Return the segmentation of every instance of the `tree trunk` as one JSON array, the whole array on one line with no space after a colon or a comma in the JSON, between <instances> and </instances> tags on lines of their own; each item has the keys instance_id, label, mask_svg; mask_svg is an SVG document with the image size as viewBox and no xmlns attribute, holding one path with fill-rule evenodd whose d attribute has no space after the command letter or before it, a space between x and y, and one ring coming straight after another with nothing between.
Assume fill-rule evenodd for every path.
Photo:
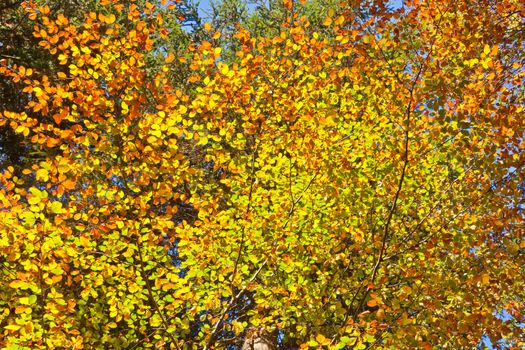
<instances>
[{"instance_id":1,"label":"tree trunk","mask_svg":"<svg viewBox=\"0 0 525 350\"><path fill-rule=\"evenodd\" d=\"M276 341L274 334L268 333L264 331L254 331L249 333L244 342L241 350L277 350Z\"/></svg>"}]
</instances>

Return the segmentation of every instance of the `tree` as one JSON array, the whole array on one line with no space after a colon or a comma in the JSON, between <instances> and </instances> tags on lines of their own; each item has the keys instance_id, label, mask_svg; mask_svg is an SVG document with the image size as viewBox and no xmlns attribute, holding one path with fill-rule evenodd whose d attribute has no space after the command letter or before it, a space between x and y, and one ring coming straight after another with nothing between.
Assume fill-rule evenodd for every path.
<instances>
[{"instance_id":1,"label":"tree","mask_svg":"<svg viewBox=\"0 0 525 350\"><path fill-rule=\"evenodd\" d=\"M38 45L46 43L33 35L35 24L28 20L28 13L24 9L24 0L11 0L0 6L0 58L7 64L31 67L31 71L36 76L52 75L61 69L57 59L48 50L44 50ZM163 31L151 39L155 41L155 47L148 55L147 63L149 74L159 68L158 52L167 48L175 54L184 53L190 41L195 42L199 41L201 23L197 13L196 7L191 1L183 0L170 5L170 16L166 16L164 12L157 10L157 14L163 19ZM44 6L48 3L49 11L55 15L60 14L68 19L72 24L77 25L83 22L86 15L91 12L100 12L107 13L109 1L65 1L51 2L44 0L36 0L36 5ZM0 131L0 165L8 161L17 168L24 163L30 163L38 160L39 155L22 144L22 138L7 127L2 127ZM24 85L8 79L3 79L0 83L0 106L1 110L23 111L28 101L22 91ZM181 64L176 67L172 67L170 78L178 83L186 80L188 71L187 64ZM147 1L143 0L136 1L122 1L119 6L129 6L133 4L143 7ZM128 24L124 19L120 23L124 30L129 29ZM162 4L158 0L153 2L158 10ZM191 31L184 30L183 27L190 27Z\"/></svg>"},{"instance_id":2,"label":"tree","mask_svg":"<svg viewBox=\"0 0 525 350\"><path fill-rule=\"evenodd\" d=\"M155 39L164 28L163 6L109 3L76 24L44 7L26 5L42 48L58 61L59 69L37 77L31 67L7 62L0 69L1 75L23 84L27 104L23 111L3 110L0 123L22 137L24 145L42 156L16 174L14 166L5 166L0 176L0 262L1 343L14 348L165 348L182 349L241 348L263 342L269 348L395 349L472 348L485 336L515 348L523 346L524 279L520 271L524 263L524 81L524 8L520 1L413 1L394 11L380 1L359 1L323 19L324 31L309 30L310 18L293 15L303 4L284 2L291 15L278 35L255 37L239 26L234 36L238 49L230 61L222 61L222 48L205 39L174 55L174 46L156 46ZM183 81L172 76L181 63L191 70ZM158 60L158 69L150 70L149 59Z\"/></svg>"}]
</instances>

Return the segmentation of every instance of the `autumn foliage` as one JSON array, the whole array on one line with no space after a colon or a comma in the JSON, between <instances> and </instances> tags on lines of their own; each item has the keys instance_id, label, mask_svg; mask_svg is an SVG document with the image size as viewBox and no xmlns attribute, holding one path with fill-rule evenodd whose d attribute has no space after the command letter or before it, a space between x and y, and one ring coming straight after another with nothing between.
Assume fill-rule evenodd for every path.
<instances>
[{"instance_id":1,"label":"autumn foliage","mask_svg":"<svg viewBox=\"0 0 525 350\"><path fill-rule=\"evenodd\" d=\"M188 44L182 53L160 44L173 29L165 24L177 15L176 3L154 4L130 1L101 1L97 12L87 12L81 22L27 0L19 9L33 23L39 49L48 53L57 67L50 74L9 59L0 60L1 77L19 85L28 103L20 110L0 110L0 125L19 135L32 158L23 164L9 164L0 170L0 345L6 349L201 349L240 348L253 331L266 333L280 349L472 349L485 337L514 350L525 346L523 327L525 320L525 175L525 66L525 6L521 0L407 0L399 9L380 1L354 1L329 12L318 28L298 13L302 3L288 0L283 4L286 15L279 36L256 35L240 25L229 43L219 41L221 33L208 24L204 26L205 39ZM235 49L227 60L222 53Z\"/></svg>"}]
</instances>

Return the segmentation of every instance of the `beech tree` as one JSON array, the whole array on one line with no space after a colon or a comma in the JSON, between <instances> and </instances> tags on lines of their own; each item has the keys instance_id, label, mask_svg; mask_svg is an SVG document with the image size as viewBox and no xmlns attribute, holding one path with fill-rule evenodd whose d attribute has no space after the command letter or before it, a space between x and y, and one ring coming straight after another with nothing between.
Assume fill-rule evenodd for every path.
<instances>
[{"instance_id":1,"label":"beech tree","mask_svg":"<svg viewBox=\"0 0 525 350\"><path fill-rule=\"evenodd\" d=\"M44 43L40 38L32 36L34 23L28 20L28 12L24 11L23 0L6 0L4 5L0 5L0 57L10 64L31 67L35 74L51 76L61 69L56 57L47 50L42 50L38 43ZM201 24L196 7L191 1L185 0L171 5L170 16L165 16L162 10L157 11L164 19L164 25L163 35L154 36L155 48L148 54L147 62L149 71L155 71L160 65L156 51L166 48L176 53L184 53L190 41L199 42L202 35ZM39 155L21 143L22 136L14 133L12 129L5 127L0 127L0 164L7 166L10 164L15 166L33 162ZM36 4L43 6L48 3L50 7L49 11L67 17L69 22L77 25L83 21L86 14L90 12L105 12L104 1L91 0L79 2L75 0L54 1L36 0ZM23 85L8 79L1 79L0 84L0 110L23 111L28 101L26 96L22 93ZM187 63L172 67L171 79L180 86L187 78L188 72ZM143 6L146 1L142 0L122 1L120 6L129 6L134 3ZM120 25L126 30L127 22L121 20ZM9 164L2 163L9 160ZM162 4L157 0L158 5Z\"/></svg>"},{"instance_id":2,"label":"beech tree","mask_svg":"<svg viewBox=\"0 0 525 350\"><path fill-rule=\"evenodd\" d=\"M491 1L407 0L400 9L391 9L386 1L358 0L327 14L316 31L299 2L284 1L282 7L291 13L276 35L258 35L238 25L233 35L235 54L223 60L219 32L210 23L186 46L159 45L157 39L176 30L165 24L178 16L176 3L122 2L102 0L79 21L72 21L63 13L27 0L20 5L34 26L35 48L56 60L58 66L45 73L2 57L1 78L22 86L20 99L28 102L19 110L4 109L0 114L0 125L19 136L22 146L40 155L22 165L6 163L0 172L0 343L7 349L132 349L155 348L183 349L310 348L339 349L457 349L477 347L484 336L501 347L518 349L524 347L525 299L524 257L525 159L524 77L525 7L520 0Z\"/></svg>"}]
</instances>

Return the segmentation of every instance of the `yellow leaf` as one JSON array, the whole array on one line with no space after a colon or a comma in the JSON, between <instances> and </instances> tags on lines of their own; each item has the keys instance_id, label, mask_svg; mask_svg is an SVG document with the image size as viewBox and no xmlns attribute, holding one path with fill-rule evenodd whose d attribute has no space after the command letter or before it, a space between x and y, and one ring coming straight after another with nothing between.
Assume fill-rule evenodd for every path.
<instances>
[{"instance_id":1,"label":"yellow leaf","mask_svg":"<svg viewBox=\"0 0 525 350\"><path fill-rule=\"evenodd\" d=\"M151 129L150 134L158 138L162 138L162 134L161 130L157 129L156 130L152 130Z\"/></svg>"},{"instance_id":2,"label":"yellow leaf","mask_svg":"<svg viewBox=\"0 0 525 350\"><path fill-rule=\"evenodd\" d=\"M209 140L208 140L207 136L201 136L203 137L199 137L199 141L196 143L199 145L207 145Z\"/></svg>"},{"instance_id":3,"label":"yellow leaf","mask_svg":"<svg viewBox=\"0 0 525 350\"><path fill-rule=\"evenodd\" d=\"M132 284L128 287L128 291L133 294L140 290L142 288L138 285L136 284Z\"/></svg>"},{"instance_id":4,"label":"yellow leaf","mask_svg":"<svg viewBox=\"0 0 525 350\"><path fill-rule=\"evenodd\" d=\"M146 140L147 140L148 144L154 144L157 140L158 139L154 136L148 136Z\"/></svg>"},{"instance_id":5,"label":"yellow leaf","mask_svg":"<svg viewBox=\"0 0 525 350\"><path fill-rule=\"evenodd\" d=\"M21 327L22 326L11 324L13 325L10 325L4 326L4 329L7 330L13 330L15 331L20 329Z\"/></svg>"},{"instance_id":6,"label":"yellow leaf","mask_svg":"<svg viewBox=\"0 0 525 350\"><path fill-rule=\"evenodd\" d=\"M128 247L128 249L121 255L124 257L128 258L133 256L134 255L134 251L132 249Z\"/></svg>"},{"instance_id":7,"label":"yellow leaf","mask_svg":"<svg viewBox=\"0 0 525 350\"><path fill-rule=\"evenodd\" d=\"M10 288L18 289L19 288L24 284L26 283L20 280L14 280L16 281L12 281L9 285Z\"/></svg>"},{"instance_id":8,"label":"yellow leaf","mask_svg":"<svg viewBox=\"0 0 525 350\"><path fill-rule=\"evenodd\" d=\"M33 93L34 93L36 97L41 97L43 94L43 90L39 87L34 87L33 89Z\"/></svg>"},{"instance_id":9,"label":"yellow leaf","mask_svg":"<svg viewBox=\"0 0 525 350\"><path fill-rule=\"evenodd\" d=\"M67 173L70 169L69 165L65 159L61 159L58 164L57 167L58 172L61 174Z\"/></svg>"},{"instance_id":10,"label":"yellow leaf","mask_svg":"<svg viewBox=\"0 0 525 350\"><path fill-rule=\"evenodd\" d=\"M22 297L18 299L19 303L23 305L29 305L30 303L30 301L28 297Z\"/></svg>"},{"instance_id":11,"label":"yellow leaf","mask_svg":"<svg viewBox=\"0 0 525 350\"><path fill-rule=\"evenodd\" d=\"M35 213L29 211L23 212L25 213L20 214L20 218L23 219L26 224L31 227L34 225L38 217L37 216ZM29 203L29 200L28 201Z\"/></svg>"},{"instance_id":12,"label":"yellow leaf","mask_svg":"<svg viewBox=\"0 0 525 350\"><path fill-rule=\"evenodd\" d=\"M218 66L219 70L223 75L227 75L229 71L229 68L227 64L222 62L219 62Z\"/></svg>"},{"instance_id":13,"label":"yellow leaf","mask_svg":"<svg viewBox=\"0 0 525 350\"><path fill-rule=\"evenodd\" d=\"M85 247L86 248L90 247L91 245L91 243L88 238L87 238L83 235L82 234L79 238L81 246Z\"/></svg>"},{"instance_id":14,"label":"yellow leaf","mask_svg":"<svg viewBox=\"0 0 525 350\"><path fill-rule=\"evenodd\" d=\"M321 334L318 334L315 339L319 344L324 345L329 345L331 341L327 338Z\"/></svg>"},{"instance_id":15,"label":"yellow leaf","mask_svg":"<svg viewBox=\"0 0 525 350\"><path fill-rule=\"evenodd\" d=\"M41 191L38 189L34 187L31 187L29 190L32 195L28 199L28 203L33 205L36 204L40 203L42 199L47 198L47 192L43 191Z\"/></svg>"},{"instance_id":16,"label":"yellow leaf","mask_svg":"<svg viewBox=\"0 0 525 350\"><path fill-rule=\"evenodd\" d=\"M110 16L105 16L104 18L104 22L107 24L111 24L115 22L116 18L117 17L113 14L108 15Z\"/></svg>"},{"instance_id":17,"label":"yellow leaf","mask_svg":"<svg viewBox=\"0 0 525 350\"><path fill-rule=\"evenodd\" d=\"M491 50L489 45L487 44L484 45L484 50L483 50L486 56L487 55L489 54Z\"/></svg>"},{"instance_id":18,"label":"yellow leaf","mask_svg":"<svg viewBox=\"0 0 525 350\"><path fill-rule=\"evenodd\" d=\"M47 182L49 179L49 175L48 170L44 169L39 169L36 173L36 178L38 181L42 181Z\"/></svg>"},{"instance_id":19,"label":"yellow leaf","mask_svg":"<svg viewBox=\"0 0 525 350\"><path fill-rule=\"evenodd\" d=\"M154 314L154 316L150 318L149 319L150 325L153 327L159 327L161 325L161 321L160 317L156 314Z\"/></svg>"},{"instance_id":20,"label":"yellow leaf","mask_svg":"<svg viewBox=\"0 0 525 350\"><path fill-rule=\"evenodd\" d=\"M121 104L122 112L123 114L127 114L129 111L129 107L126 102L122 101Z\"/></svg>"},{"instance_id":21,"label":"yellow leaf","mask_svg":"<svg viewBox=\"0 0 525 350\"><path fill-rule=\"evenodd\" d=\"M211 24L207 22L204 24L204 29L209 32L211 32L212 28Z\"/></svg>"},{"instance_id":22,"label":"yellow leaf","mask_svg":"<svg viewBox=\"0 0 525 350\"><path fill-rule=\"evenodd\" d=\"M332 18L327 16L324 20L323 23L324 26L329 26L331 25L333 21L332 22Z\"/></svg>"},{"instance_id":23,"label":"yellow leaf","mask_svg":"<svg viewBox=\"0 0 525 350\"><path fill-rule=\"evenodd\" d=\"M58 201L54 201L48 205L48 207L52 213L57 214L59 214L63 212L62 203Z\"/></svg>"},{"instance_id":24,"label":"yellow leaf","mask_svg":"<svg viewBox=\"0 0 525 350\"><path fill-rule=\"evenodd\" d=\"M20 125L16 127L15 130L16 133L23 134L27 136L26 133L27 131L27 135L29 133L29 129L24 125Z\"/></svg>"}]
</instances>

